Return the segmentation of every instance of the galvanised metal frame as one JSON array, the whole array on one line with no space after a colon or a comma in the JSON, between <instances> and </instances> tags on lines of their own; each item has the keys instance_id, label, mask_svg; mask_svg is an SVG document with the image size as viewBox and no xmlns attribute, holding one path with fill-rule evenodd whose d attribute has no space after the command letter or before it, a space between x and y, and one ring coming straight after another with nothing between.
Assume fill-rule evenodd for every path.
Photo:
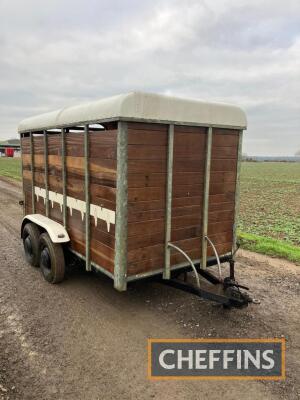
<instances>
[{"instance_id":1,"label":"galvanised metal frame","mask_svg":"<svg viewBox=\"0 0 300 400\"><path fill-rule=\"evenodd\" d=\"M33 138L33 134L34 133L30 132L30 144L31 162L31 170L32 188L32 214L35 214L35 197L34 180L34 159Z\"/></svg>"},{"instance_id":2,"label":"galvanised metal frame","mask_svg":"<svg viewBox=\"0 0 300 400\"><path fill-rule=\"evenodd\" d=\"M49 192L48 173L48 140L47 131L44 131L44 168L45 188L45 212L47 217L49 217Z\"/></svg>"},{"instance_id":3,"label":"galvanised metal frame","mask_svg":"<svg viewBox=\"0 0 300 400\"><path fill-rule=\"evenodd\" d=\"M115 241L115 254L114 277L114 286L117 290L122 291L126 290L127 286L127 228L128 198L128 161L128 131L127 122L119 121L118 124L117 149L117 180L116 203Z\"/></svg>"},{"instance_id":4,"label":"galvanised metal frame","mask_svg":"<svg viewBox=\"0 0 300 400\"><path fill-rule=\"evenodd\" d=\"M210 180L211 160L212 138L212 127L210 126L207 133L206 148L205 172L204 181L203 204L202 227L202 260L201 267L206 270L207 256L207 242L206 238L208 233L208 218L209 200Z\"/></svg>"},{"instance_id":5,"label":"galvanised metal frame","mask_svg":"<svg viewBox=\"0 0 300 400\"><path fill-rule=\"evenodd\" d=\"M235 198L234 222L233 227L233 239L232 254L234 255L237 249L237 226L239 214L240 198L240 175L242 159L242 147L243 137L243 133L242 129L239 133L238 151L237 160L236 177Z\"/></svg>"},{"instance_id":6,"label":"galvanised metal frame","mask_svg":"<svg viewBox=\"0 0 300 400\"><path fill-rule=\"evenodd\" d=\"M90 184L89 179L90 181L89 174L89 125L84 125L84 156L85 178L85 200L86 204L85 221L85 236L86 260L85 258L86 264L86 271L91 271L90 252Z\"/></svg>"},{"instance_id":7,"label":"galvanised metal frame","mask_svg":"<svg viewBox=\"0 0 300 400\"><path fill-rule=\"evenodd\" d=\"M26 200L24 188L24 183L23 170L24 172L23 163L23 158L22 139L22 133L20 136L20 144L21 162L21 170L22 184L22 188L23 206L23 216L25 216L26 204Z\"/></svg>"},{"instance_id":8,"label":"galvanised metal frame","mask_svg":"<svg viewBox=\"0 0 300 400\"><path fill-rule=\"evenodd\" d=\"M165 234L165 247L164 251L165 257L165 266L163 276L164 279L170 279L170 264L171 250L169 246L169 243L171 239L171 231L172 197L172 192L173 170L173 164L174 142L174 125L170 123L168 130L168 144L167 167L167 171L166 194L166 211Z\"/></svg>"},{"instance_id":9,"label":"galvanised metal frame","mask_svg":"<svg viewBox=\"0 0 300 400\"><path fill-rule=\"evenodd\" d=\"M66 230L67 228L67 191L66 184L67 186L66 179L66 159L65 132L65 128L61 128L61 158L62 178L62 182L63 202L63 224L65 228Z\"/></svg>"}]
</instances>

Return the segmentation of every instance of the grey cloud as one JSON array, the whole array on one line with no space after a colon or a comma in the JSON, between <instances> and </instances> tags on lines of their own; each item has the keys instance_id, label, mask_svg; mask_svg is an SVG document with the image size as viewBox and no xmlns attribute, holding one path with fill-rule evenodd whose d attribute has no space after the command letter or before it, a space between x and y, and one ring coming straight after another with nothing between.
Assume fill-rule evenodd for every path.
<instances>
[{"instance_id":1,"label":"grey cloud","mask_svg":"<svg viewBox=\"0 0 300 400\"><path fill-rule=\"evenodd\" d=\"M212 2L195 0L181 1L174 0L132 1L86 1L76 0L42 2L34 0L23 2L14 0L0 2L0 138L14 136L19 120L27 116L96 98L133 90L143 90L239 104L246 110L250 127L245 135L245 151L250 154L291 155L300 145L299 137L300 125L300 4L298 0L278 1L216 0Z\"/></svg>"}]
</instances>

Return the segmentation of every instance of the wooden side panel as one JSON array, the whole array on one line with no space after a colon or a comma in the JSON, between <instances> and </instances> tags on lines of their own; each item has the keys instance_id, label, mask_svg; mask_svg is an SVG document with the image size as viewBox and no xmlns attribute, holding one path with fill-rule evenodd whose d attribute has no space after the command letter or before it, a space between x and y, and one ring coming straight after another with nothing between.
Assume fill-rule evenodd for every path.
<instances>
[{"instance_id":1,"label":"wooden side panel","mask_svg":"<svg viewBox=\"0 0 300 400\"><path fill-rule=\"evenodd\" d=\"M25 213L27 214L32 213L32 177L31 164L30 141L30 137L25 137L21 139L22 152L23 178L24 182L25 202ZM35 186L40 180L40 187L44 188L44 169L43 146L43 137L41 136L34 135L33 138L34 163L33 166L33 182ZM45 204L42 198L37 199L35 196L35 212L38 213L45 214Z\"/></svg>"},{"instance_id":2,"label":"wooden side panel","mask_svg":"<svg viewBox=\"0 0 300 400\"><path fill-rule=\"evenodd\" d=\"M187 127L184 126L175 128L174 151L173 188L173 200L172 215L179 211L182 215L172 218L172 228L171 241L186 252L192 259L199 259L201 255L202 214L204 183L205 166L207 129L203 127ZM186 175L190 177L184 182L177 182L176 178L176 174L186 170ZM176 252L172 251L173 256L176 262L186 262L185 258ZM180 199L180 205L176 204L176 199Z\"/></svg>"},{"instance_id":3,"label":"wooden side panel","mask_svg":"<svg viewBox=\"0 0 300 400\"><path fill-rule=\"evenodd\" d=\"M114 211L116 210L116 163L117 141L117 129L98 132L89 132L90 150L89 166L90 170L90 199L92 204ZM80 200L85 201L84 182L84 137L82 132L70 132L65 135L66 144L67 196ZM111 223L109 231L106 222L98 218L96 223L95 219L91 217L90 225L91 239L91 260L106 269L113 273L114 261L114 250L115 242L114 238L115 226ZM48 134L48 175L49 191L62 194L61 134ZM71 241L71 248L85 256L85 220L80 211L73 209L71 214L69 207L67 213L67 228ZM30 137L22 138L22 154L24 187L26 204L26 214L32 213L31 189L32 191L31 170ZM35 135L33 139L34 145L34 185L45 189L44 162L44 144L42 135ZM59 204L50 202L49 206L50 218L63 224L62 210ZM36 203L36 213L46 214L44 200L40 197Z\"/></svg>"},{"instance_id":4,"label":"wooden side panel","mask_svg":"<svg viewBox=\"0 0 300 400\"><path fill-rule=\"evenodd\" d=\"M153 124L130 124L128 135L129 178L128 183L129 209L128 222L128 275L134 274L162 268L164 263L165 217L167 160L168 126ZM174 137L173 193L172 200L172 222L171 241L184 249L194 258L199 258L202 210L203 178L204 168L205 128L199 128L175 126ZM171 257L171 264L177 264L185 260L180 254L173 253Z\"/></svg>"},{"instance_id":5,"label":"wooden side panel","mask_svg":"<svg viewBox=\"0 0 300 400\"><path fill-rule=\"evenodd\" d=\"M218 251L221 249L226 253L231 251L232 247L235 200L236 176L238 149L239 131L226 129L213 129L212 141L211 176L209 202L208 235L214 243ZM212 249L208 248L209 255L212 255Z\"/></svg>"},{"instance_id":6,"label":"wooden side panel","mask_svg":"<svg viewBox=\"0 0 300 400\"><path fill-rule=\"evenodd\" d=\"M164 228L165 210L166 186L166 169L167 155L168 129L167 125L134 123L129 123L128 126L128 275L145 271L150 269L148 265L152 258L156 256L163 257ZM146 262L147 265L142 265Z\"/></svg>"},{"instance_id":7,"label":"wooden side panel","mask_svg":"<svg viewBox=\"0 0 300 400\"><path fill-rule=\"evenodd\" d=\"M131 124L128 129L128 202L128 275L143 273L164 267L165 217L167 158L167 126L156 124ZM207 128L182 126L175 126L174 139L173 185L172 206L172 218L171 241L182 249L194 260L201 259L202 223L204 178L207 132ZM219 254L224 254L231 250L234 211L238 132L224 129L213 129L208 231L210 239L216 244ZM171 256L171 266L186 261L182 255L172 251ZM213 256L213 249L208 245L208 256Z\"/></svg>"},{"instance_id":8,"label":"wooden side panel","mask_svg":"<svg viewBox=\"0 0 300 400\"><path fill-rule=\"evenodd\" d=\"M90 154L89 162L90 172L90 199L91 203L114 211L116 210L116 148L117 130L111 130L102 132L89 132ZM67 195L83 201L85 200L84 183L84 137L83 133L66 133L66 140L67 187ZM91 260L109 271L113 273L114 263L115 229L115 225L110 225L110 230L108 231L106 222L98 218L97 225L95 220L92 216L90 222L91 244ZM68 209L67 225L71 240L71 247L76 251L85 255L85 221L80 212L74 209L71 215Z\"/></svg>"}]
</instances>

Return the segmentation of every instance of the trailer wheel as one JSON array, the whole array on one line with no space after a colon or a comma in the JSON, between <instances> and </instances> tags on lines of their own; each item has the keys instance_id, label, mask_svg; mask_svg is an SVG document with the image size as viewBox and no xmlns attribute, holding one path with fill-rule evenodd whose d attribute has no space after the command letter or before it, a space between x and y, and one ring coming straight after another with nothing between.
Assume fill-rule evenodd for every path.
<instances>
[{"instance_id":1,"label":"trailer wheel","mask_svg":"<svg viewBox=\"0 0 300 400\"><path fill-rule=\"evenodd\" d=\"M65 272L65 262L63 250L62 245L57 243L53 243L47 233L40 234L40 247L40 266L42 274L46 281L53 284L61 282L64 278Z\"/></svg>"},{"instance_id":2,"label":"trailer wheel","mask_svg":"<svg viewBox=\"0 0 300 400\"><path fill-rule=\"evenodd\" d=\"M40 232L37 226L33 223L27 223L24 227L22 232L22 236L25 255L25 257L27 261L31 266L35 267L39 267L40 252L39 249L39 240Z\"/></svg>"}]
</instances>

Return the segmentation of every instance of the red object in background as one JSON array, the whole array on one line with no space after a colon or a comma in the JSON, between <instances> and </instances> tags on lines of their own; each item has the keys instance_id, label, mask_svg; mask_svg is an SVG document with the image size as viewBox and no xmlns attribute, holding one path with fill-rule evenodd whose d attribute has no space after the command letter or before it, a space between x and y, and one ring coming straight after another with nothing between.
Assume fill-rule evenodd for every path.
<instances>
[{"instance_id":1,"label":"red object in background","mask_svg":"<svg viewBox=\"0 0 300 400\"><path fill-rule=\"evenodd\" d=\"M12 148L7 148L6 147L5 152L6 157L14 157L14 149Z\"/></svg>"}]
</instances>

